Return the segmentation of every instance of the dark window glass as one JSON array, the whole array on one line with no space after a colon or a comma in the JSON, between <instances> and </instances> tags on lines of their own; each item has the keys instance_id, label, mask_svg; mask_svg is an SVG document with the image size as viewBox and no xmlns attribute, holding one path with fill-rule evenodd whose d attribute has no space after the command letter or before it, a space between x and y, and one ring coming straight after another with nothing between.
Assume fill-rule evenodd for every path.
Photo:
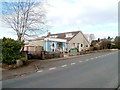
<instances>
[{"instance_id":1,"label":"dark window glass","mask_svg":"<svg viewBox=\"0 0 120 90\"><path fill-rule=\"evenodd\" d=\"M83 47L83 44L81 44L81 47Z\"/></svg>"}]
</instances>

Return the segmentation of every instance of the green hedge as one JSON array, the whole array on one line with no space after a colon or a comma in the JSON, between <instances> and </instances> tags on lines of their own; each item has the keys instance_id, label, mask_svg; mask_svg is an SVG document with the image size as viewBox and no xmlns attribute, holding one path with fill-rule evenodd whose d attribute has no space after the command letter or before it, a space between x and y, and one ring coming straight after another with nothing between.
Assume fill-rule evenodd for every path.
<instances>
[{"instance_id":1,"label":"green hedge","mask_svg":"<svg viewBox=\"0 0 120 90\"><path fill-rule=\"evenodd\" d=\"M21 57L20 54L20 50L23 45L24 45L23 42L20 42L10 38L3 38L2 41L2 62L8 64L13 64L17 62L15 61Z\"/></svg>"}]
</instances>

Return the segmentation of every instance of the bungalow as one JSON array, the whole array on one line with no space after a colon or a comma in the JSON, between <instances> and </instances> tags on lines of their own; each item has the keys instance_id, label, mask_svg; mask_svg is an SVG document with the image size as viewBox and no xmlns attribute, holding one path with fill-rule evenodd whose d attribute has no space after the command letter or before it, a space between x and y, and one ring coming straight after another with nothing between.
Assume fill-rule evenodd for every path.
<instances>
[{"instance_id":1,"label":"bungalow","mask_svg":"<svg viewBox=\"0 0 120 90\"><path fill-rule=\"evenodd\" d=\"M66 40L67 40L66 43L66 49L67 53L70 49L74 48L78 48L79 51L83 51L89 49L90 45L90 43L85 36L81 31L75 31L73 32L67 32L63 33L53 34L49 33L47 36L47 37L60 38Z\"/></svg>"},{"instance_id":2,"label":"bungalow","mask_svg":"<svg viewBox=\"0 0 120 90\"><path fill-rule=\"evenodd\" d=\"M45 51L54 52L58 51L65 52L67 51L68 53L70 49L74 48L78 48L79 51L83 51L89 49L90 45L89 41L87 39L81 31L75 31L73 32L69 32L54 34L48 33L48 35L46 36L44 36L39 39L34 40L30 40L28 45L37 46L42 46Z\"/></svg>"}]
</instances>

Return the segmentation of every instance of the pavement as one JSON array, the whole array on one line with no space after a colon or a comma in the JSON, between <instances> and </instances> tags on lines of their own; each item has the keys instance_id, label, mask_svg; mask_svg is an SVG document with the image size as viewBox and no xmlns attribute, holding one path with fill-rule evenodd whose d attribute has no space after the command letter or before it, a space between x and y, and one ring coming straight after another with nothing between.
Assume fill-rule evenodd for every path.
<instances>
[{"instance_id":1,"label":"pavement","mask_svg":"<svg viewBox=\"0 0 120 90\"><path fill-rule=\"evenodd\" d=\"M84 56L74 58L65 60L60 60L52 62L53 61L49 62L49 65L51 66L44 68L39 68L39 70L33 74L28 75L19 77L12 79L4 80L2 83L2 87L5 88L117 88L118 86L118 51L112 51L114 52L109 52L92 54Z\"/></svg>"}]
</instances>

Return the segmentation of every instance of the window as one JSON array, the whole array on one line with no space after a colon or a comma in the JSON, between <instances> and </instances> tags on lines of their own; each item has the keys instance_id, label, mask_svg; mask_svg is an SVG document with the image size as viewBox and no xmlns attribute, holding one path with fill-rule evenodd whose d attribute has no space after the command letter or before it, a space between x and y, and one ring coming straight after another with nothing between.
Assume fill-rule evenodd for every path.
<instances>
[{"instance_id":1,"label":"window","mask_svg":"<svg viewBox=\"0 0 120 90\"><path fill-rule=\"evenodd\" d=\"M67 33L66 35L66 39L67 38L75 36L71 33Z\"/></svg>"},{"instance_id":2,"label":"window","mask_svg":"<svg viewBox=\"0 0 120 90\"><path fill-rule=\"evenodd\" d=\"M85 46L88 47L88 45Z\"/></svg>"},{"instance_id":3,"label":"window","mask_svg":"<svg viewBox=\"0 0 120 90\"><path fill-rule=\"evenodd\" d=\"M52 45L53 48L55 46L53 42Z\"/></svg>"},{"instance_id":4,"label":"window","mask_svg":"<svg viewBox=\"0 0 120 90\"><path fill-rule=\"evenodd\" d=\"M81 47L83 47L83 44L81 44Z\"/></svg>"}]
</instances>

